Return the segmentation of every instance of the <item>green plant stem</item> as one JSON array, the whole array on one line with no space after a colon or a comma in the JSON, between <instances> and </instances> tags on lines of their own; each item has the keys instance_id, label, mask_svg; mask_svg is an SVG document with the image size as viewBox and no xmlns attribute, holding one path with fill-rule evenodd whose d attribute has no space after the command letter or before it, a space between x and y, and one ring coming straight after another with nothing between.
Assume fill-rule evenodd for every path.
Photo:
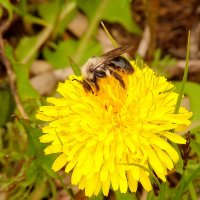
<instances>
[{"instance_id":1,"label":"green plant stem","mask_svg":"<svg viewBox=\"0 0 200 200\"><path fill-rule=\"evenodd\" d=\"M100 1L100 4L96 11L94 16L88 27L87 31L82 38L77 49L77 51L75 55L73 56L73 60L78 64L80 64L80 61L81 57L86 49L88 43L96 30L98 25L100 22L102 17L101 17L103 12L106 7L109 0L104 0Z\"/></svg>"},{"instance_id":2,"label":"green plant stem","mask_svg":"<svg viewBox=\"0 0 200 200\"><path fill-rule=\"evenodd\" d=\"M50 24L39 34L38 39L34 46L29 52L25 58L20 62L23 64L27 64L33 56L43 44L50 36L54 30L54 27L61 21L76 7L76 3L74 2L67 3L69 2L67 2L64 7L63 11L59 14L58 18L58 22L54 25L50 25Z\"/></svg>"},{"instance_id":3,"label":"green plant stem","mask_svg":"<svg viewBox=\"0 0 200 200\"><path fill-rule=\"evenodd\" d=\"M58 19L60 21L64 20L65 16L67 16L74 8L75 10L76 4L76 2L72 2L74 1L71 2L66 4L65 8L63 10L59 16Z\"/></svg>"},{"instance_id":4,"label":"green plant stem","mask_svg":"<svg viewBox=\"0 0 200 200\"><path fill-rule=\"evenodd\" d=\"M48 38L50 35L53 29L53 26L49 25L48 25L39 35L38 39L34 46L29 52L26 56L21 62L23 64L27 64L33 56L42 45Z\"/></svg>"},{"instance_id":5,"label":"green plant stem","mask_svg":"<svg viewBox=\"0 0 200 200\"><path fill-rule=\"evenodd\" d=\"M57 198L57 192L55 183L53 182L51 178L49 178L48 181L51 189L52 195L52 200L56 200Z\"/></svg>"},{"instance_id":6,"label":"green plant stem","mask_svg":"<svg viewBox=\"0 0 200 200\"><path fill-rule=\"evenodd\" d=\"M190 195L192 200L197 200L198 198L196 194L196 192L192 183L189 184L189 189Z\"/></svg>"},{"instance_id":7,"label":"green plant stem","mask_svg":"<svg viewBox=\"0 0 200 200\"><path fill-rule=\"evenodd\" d=\"M57 35L57 33L59 29L60 22L63 21L66 16L74 9L75 9L76 5L77 5L75 1L71 1L73 2L66 3L63 10L62 11L61 13L61 5L58 11L58 13L59 13L61 14L57 15L54 25L54 27L51 33L51 39L55 39L55 38Z\"/></svg>"},{"instance_id":8,"label":"green plant stem","mask_svg":"<svg viewBox=\"0 0 200 200\"><path fill-rule=\"evenodd\" d=\"M74 194L72 190L67 188L65 185L65 184L62 179L60 175L57 173L57 176L61 183L61 184L66 192L69 194L72 199L74 199Z\"/></svg>"}]
</instances>

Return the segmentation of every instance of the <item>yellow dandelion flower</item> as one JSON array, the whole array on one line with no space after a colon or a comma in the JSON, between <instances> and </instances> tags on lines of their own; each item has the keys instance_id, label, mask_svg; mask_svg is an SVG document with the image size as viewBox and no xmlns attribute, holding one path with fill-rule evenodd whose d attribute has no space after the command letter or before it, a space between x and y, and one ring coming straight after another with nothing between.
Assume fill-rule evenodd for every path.
<instances>
[{"instance_id":1,"label":"yellow dandelion flower","mask_svg":"<svg viewBox=\"0 0 200 200\"><path fill-rule=\"evenodd\" d=\"M100 90L94 94L85 91L81 83L71 79L59 84L57 91L61 94L61 98L48 98L47 101L53 105L40 107L36 118L49 122L43 129L44 135L39 139L43 143L51 143L45 150L45 154L60 153L59 157L55 161L52 167L55 172L64 167L67 173L72 172L72 176L71 180L72 184L78 185L80 189L84 189L87 196L97 195L101 190L104 195L108 195L109 189L118 190L125 193L129 187L131 192L136 192L139 181L148 192L153 188L150 181L150 175L147 169L153 169L159 178L165 181L168 170L171 170L179 159L178 152L167 142L169 141L180 144L185 144L186 140L176 133L178 131L182 131L189 126L192 113L181 107L178 114L174 114L178 94L173 91L174 86L163 77L155 74L148 66L140 70L133 61L132 64L135 69L134 73L130 75L122 75L127 89L122 88L117 80L112 76L98 80ZM78 80L82 77L74 77ZM175 133L169 131L174 129Z\"/></svg>"}]
</instances>

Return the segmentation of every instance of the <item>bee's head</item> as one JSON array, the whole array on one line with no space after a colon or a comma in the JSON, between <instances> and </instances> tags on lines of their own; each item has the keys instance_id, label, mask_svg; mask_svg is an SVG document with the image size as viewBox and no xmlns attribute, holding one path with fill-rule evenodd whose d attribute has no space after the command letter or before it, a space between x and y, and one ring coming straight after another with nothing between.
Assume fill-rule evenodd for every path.
<instances>
[{"instance_id":1,"label":"bee's head","mask_svg":"<svg viewBox=\"0 0 200 200\"><path fill-rule=\"evenodd\" d=\"M94 76L95 67L98 61L98 58L97 57L93 57L89 59L88 60L83 66L81 69L81 70L83 77L89 80L92 80Z\"/></svg>"}]
</instances>

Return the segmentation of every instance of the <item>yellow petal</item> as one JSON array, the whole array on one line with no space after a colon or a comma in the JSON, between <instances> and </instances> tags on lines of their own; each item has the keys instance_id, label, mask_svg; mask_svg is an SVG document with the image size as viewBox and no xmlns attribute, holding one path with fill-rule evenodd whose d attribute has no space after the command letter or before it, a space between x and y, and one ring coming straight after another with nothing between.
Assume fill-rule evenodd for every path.
<instances>
[{"instance_id":1,"label":"yellow petal","mask_svg":"<svg viewBox=\"0 0 200 200\"><path fill-rule=\"evenodd\" d=\"M152 186L148 176L147 175L144 170L140 168L140 172L139 170L140 176L140 181L146 191L148 191L152 190Z\"/></svg>"},{"instance_id":2,"label":"yellow petal","mask_svg":"<svg viewBox=\"0 0 200 200\"><path fill-rule=\"evenodd\" d=\"M45 154L59 153L62 152L63 147L62 146L61 144L57 145L51 145L44 149L46 150L44 150Z\"/></svg>"},{"instance_id":3,"label":"yellow petal","mask_svg":"<svg viewBox=\"0 0 200 200\"><path fill-rule=\"evenodd\" d=\"M106 166L104 165L101 170L100 173L100 179L103 183L104 182L107 180L108 176L108 170Z\"/></svg>"},{"instance_id":4,"label":"yellow petal","mask_svg":"<svg viewBox=\"0 0 200 200\"><path fill-rule=\"evenodd\" d=\"M124 178L119 177L119 182L120 192L122 193L126 193L127 191L128 183L127 182L127 178L126 177Z\"/></svg>"},{"instance_id":5,"label":"yellow petal","mask_svg":"<svg viewBox=\"0 0 200 200\"><path fill-rule=\"evenodd\" d=\"M85 190L85 192L86 196L87 196L91 197L93 194L99 181L99 175L96 173L91 179L87 180L87 186Z\"/></svg>"},{"instance_id":6,"label":"yellow petal","mask_svg":"<svg viewBox=\"0 0 200 200\"><path fill-rule=\"evenodd\" d=\"M119 186L119 181L118 172L115 170L111 175L111 183L114 191L118 190Z\"/></svg>"},{"instance_id":7,"label":"yellow petal","mask_svg":"<svg viewBox=\"0 0 200 200\"><path fill-rule=\"evenodd\" d=\"M167 132L162 134L171 141L178 144L185 144L186 142L186 140L184 138L177 134L175 133Z\"/></svg>"},{"instance_id":8,"label":"yellow petal","mask_svg":"<svg viewBox=\"0 0 200 200\"><path fill-rule=\"evenodd\" d=\"M54 141L54 140L56 136L55 134L46 134L44 135L39 138L41 143L48 143Z\"/></svg>"},{"instance_id":9,"label":"yellow petal","mask_svg":"<svg viewBox=\"0 0 200 200\"><path fill-rule=\"evenodd\" d=\"M151 143L156 145L167 152L168 154L175 163L178 162L179 158L178 153L176 151L169 143L162 139L157 137L158 138L150 139Z\"/></svg>"},{"instance_id":10,"label":"yellow petal","mask_svg":"<svg viewBox=\"0 0 200 200\"><path fill-rule=\"evenodd\" d=\"M82 170L79 166L78 168L77 165L76 165L73 171L71 180L72 184L77 185L80 180L82 176Z\"/></svg>"},{"instance_id":11,"label":"yellow petal","mask_svg":"<svg viewBox=\"0 0 200 200\"><path fill-rule=\"evenodd\" d=\"M102 186L103 194L104 196L108 196L110 185L110 177L108 176L105 182L102 182Z\"/></svg>"},{"instance_id":12,"label":"yellow petal","mask_svg":"<svg viewBox=\"0 0 200 200\"><path fill-rule=\"evenodd\" d=\"M166 167L170 170L174 167L173 163L171 159L164 151L157 147L154 147L154 148L157 153L157 155L161 161L165 164Z\"/></svg>"},{"instance_id":13,"label":"yellow petal","mask_svg":"<svg viewBox=\"0 0 200 200\"><path fill-rule=\"evenodd\" d=\"M66 156L63 152L54 162L52 168L52 169L56 172L62 168L63 166L64 168L64 166L67 162L67 154Z\"/></svg>"},{"instance_id":14,"label":"yellow petal","mask_svg":"<svg viewBox=\"0 0 200 200\"><path fill-rule=\"evenodd\" d=\"M156 154L156 152L154 152L154 151L150 146L147 150L149 159L149 161L152 167L156 172L160 173L164 172L163 171L162 165Z\"/></svg>"},{"instance_id":15,"label":"yellow petal","mask_svg":"<svg viewBox=\"0 0 200 200\"><path fill-rule=\"evenodd\" d=\"M129 171L127 174L129 188L131 192L136 192L137 190L138 185L138 181L136 181L132 175L133 174Z\"/></svg>"}]
</instances>

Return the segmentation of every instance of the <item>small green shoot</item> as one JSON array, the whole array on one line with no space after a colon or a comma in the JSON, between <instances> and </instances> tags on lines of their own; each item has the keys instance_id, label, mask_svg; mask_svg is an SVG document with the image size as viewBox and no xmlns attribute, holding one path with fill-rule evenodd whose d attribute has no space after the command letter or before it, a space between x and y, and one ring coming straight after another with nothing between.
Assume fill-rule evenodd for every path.
<instances>
[{"instance_id":1,"label":"small green shoot","mask_svg":"<svg viewBox=\"0 0 200 200\"><path fill-rule=\"evenodd\" d=\"M73 71L75 75L80 76L81 74L80 66L79 68L78 65L69 57L68 56L69 62Z\"/></svg>"},{"instance_id":2,"label":"small green shoot","mask_svg":"<svg viewBox=\"0 0 200 200\"><path fill-rule=\"evenodd\" d=\"M108 37L112 43L114 47L119 47L119 46L115 40L109 32L103 22L101 20L101 24L104 29L105 32Z\"/></svg>"},{"instance_id":3,"label":"small green shoot","mask_svg":"<svg viewBox=\"0 0 200 200\"><path fill-rule=\"evenodd\" d=\"M188 35L187 47L186 54L186 65L184 70L184 74L183 78L182 83L179 94L176 104L174 113L176 114L180 111L179 110L181 104L182 98L184 94L185 85L187 80L188 71L189 61L189 57L190 41L190 32L189 30Z\"/></svg>"}]
</instances>

